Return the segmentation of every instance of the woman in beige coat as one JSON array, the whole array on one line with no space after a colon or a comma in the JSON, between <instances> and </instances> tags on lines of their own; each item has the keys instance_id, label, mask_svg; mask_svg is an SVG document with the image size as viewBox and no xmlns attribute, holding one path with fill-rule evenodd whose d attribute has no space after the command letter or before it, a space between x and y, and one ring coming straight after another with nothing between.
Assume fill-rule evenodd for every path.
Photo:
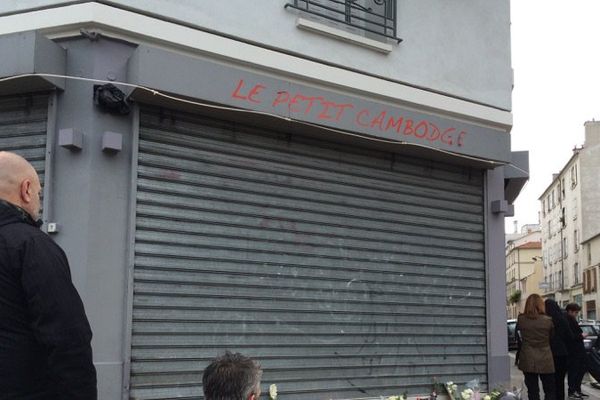
<instances>
[{"instance_id":1,"label":"woman in beige coat","mask_svg":"<svg viewBox=\"0 0 600 400\"><path fill-rule=\"evenodd\" d=\"M542 381L545 400L555 400L555 388L554 375L555 369L550 344L550 340L554 329L552 319L545 315L545 307L543 299L538 294L532 294L527 299L525 306L524 313L519 315L517 323L517 329L521 337L521 345L518 354L518 367L524 374L529 400L540 400L538 378Z\"/></svg>"}]
</instances>

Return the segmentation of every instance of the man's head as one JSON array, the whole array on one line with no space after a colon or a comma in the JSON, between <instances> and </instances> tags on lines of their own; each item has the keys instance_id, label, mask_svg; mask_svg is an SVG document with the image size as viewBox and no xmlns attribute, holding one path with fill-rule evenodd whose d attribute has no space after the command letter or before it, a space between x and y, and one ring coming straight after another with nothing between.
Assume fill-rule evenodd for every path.
<instances>
[{"instance_id":1,"label":"man's head","mask_svg":"<svg viewBox=\"0 0 600 400\"><path fill-rule=\"evenodd\" d=\"M27 160L16 154L4 151L0 151L0 198L22 208L29 213L31 217L35 220L39 219L41 204L40 205L41 187L39 178L34 168Z\"/></svg>"},{"instance_id":2,"label":"man's head","mask_svg":"<svg viewBox=\"0 0 600 400\"><path fill-rule=\"evenodd\" d=\"M568 315L574 318L577 318L577 316L581 308L577 303L569 303L565 308L567 312Z\"/></svg>"},{"instance_id":3,"label":"man's head","mask_svg":"<svg viewBox=\"0 0 600 400\"><path fill-rule=\"evenodd\" d=\"M251 359L238 353L234 353L226 352L225 354L215 359L204 371L202 382L204 394L206 400L258 400L260 393L260 382L262 375L262 371L260 365Z\"/></svg>"}]
</instances>

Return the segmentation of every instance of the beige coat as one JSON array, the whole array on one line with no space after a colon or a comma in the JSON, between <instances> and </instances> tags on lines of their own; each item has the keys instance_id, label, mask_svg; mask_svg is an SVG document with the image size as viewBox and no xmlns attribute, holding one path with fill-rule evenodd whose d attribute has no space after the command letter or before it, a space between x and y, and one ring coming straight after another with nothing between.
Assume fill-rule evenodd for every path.
<instances>
[{"instance_id":1,"label":"beige coat","mask_svg":"<svg viewBox=\"0 0 600 400\"><path fill-rule=\"evenodd\" d=\"M542 374L555 373L553 358L550 346L550 339L553 334L554 328L552 320L549 316L540 315L535 318L530 318L523 314L518 316L517 327L521 335L522 340L522 344L519 356L518 368L524 372Z\"/></svg>"}]
</instances>

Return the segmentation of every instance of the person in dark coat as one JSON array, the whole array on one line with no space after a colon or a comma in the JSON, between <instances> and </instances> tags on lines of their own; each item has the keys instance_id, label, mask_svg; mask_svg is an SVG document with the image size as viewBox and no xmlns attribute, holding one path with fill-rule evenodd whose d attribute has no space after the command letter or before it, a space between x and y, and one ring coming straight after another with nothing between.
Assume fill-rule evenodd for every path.
<instances>
[{"instance_id":1,"label":"person in dark coat","mask_svg":"<svg viewBox=\"0 0 600 400\"><path fill-rule=\"evenodd\" d=\"M553 336L554 327L552 319L545 314L545 306L544 301L538 294L532 294L527 298L523 314L518 315L517 324L517 329L520 334L521 342L517 364L519 369L523 371L529 400L540 400L539 385L538 380L541 380L544 392L544 400L555 400L555 385L554 378L555 368L549 339Z\"/></svg>"},{"instance_id":2,"label":"person in dark coat","mask_svg":"<svg viewBox=\"0 0 600 400\"><path fill-rule=\"evenodd\" d=\"M565 379L568 368L568 345L574 338L566 318L558 304L553 299L547 299L545 302L546 314L551 317L554 325L554 334L551 338L550 342L555 368L556 400L564 400L565 396Z\"/></svg>"},{"instance_id":3,"label":"person in dark coat","mask_svg":"<svg viewBox=\"0 0 600 400\"><path fill-rule=\"evenodd\" d=\"M0 398L24 400L93 400L97 399L96 373L92 358L91 340L92 334L81 299L72 283L67 257L57 244L39 229L40 196L41 188L39 179L35 170L24 158L12 153L0 151Z\"/></svg>"},{"instance_id":4,"label":"person in dark coat","mask_svg":"<svg viewBox=\"0 0 600 400\"><path fill-rule=\"evenodd\" d=\"M566 306L566 316L571 331L574 338L570 341L568 349L569 353L568 366L568 391L569 399L576 400L589 396L581 392L581 384L586 371L586 355L583 340L585 336L577 320L577 316L581 308L577 303L571 303Z\"/></svg>"}]
</instances>

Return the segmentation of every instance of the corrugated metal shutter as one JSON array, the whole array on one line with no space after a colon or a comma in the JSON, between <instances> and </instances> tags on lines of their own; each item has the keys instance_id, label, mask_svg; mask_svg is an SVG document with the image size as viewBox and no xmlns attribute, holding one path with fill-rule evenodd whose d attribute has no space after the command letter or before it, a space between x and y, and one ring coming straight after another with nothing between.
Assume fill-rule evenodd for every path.
<instances>
[{"instance_id":1,"label":"corrugated metal shutter","mask_svg":"<svg viewBox=\"0 0 600 400\"><path fill-rule=\"evenodd\" d=\"M43 186L44 181L47 128L48 104L48 96L44 94L24 94L12 96L0 96L0 150L14 152L22 156L32 163L39 175Z\"/></svg>"},{"instance_id":2,"label":"corrugated metal shutter","mask_svg":"<svg viewBox=\"0 0 600 400\"><path fill-rule=\"evenodd\" d=\"M201 374L210 359L228 349L259 359L264 368L263 387L276 382L282 400L363 397L403 393L428 393L433 380L463 382L477 378L484 386L487 379L482 171L431 162L277 133L262 132L167 111L148 108L141 113L137 198L131 381L131 399L202 398Z\"/></svg>"}]
</instances>

